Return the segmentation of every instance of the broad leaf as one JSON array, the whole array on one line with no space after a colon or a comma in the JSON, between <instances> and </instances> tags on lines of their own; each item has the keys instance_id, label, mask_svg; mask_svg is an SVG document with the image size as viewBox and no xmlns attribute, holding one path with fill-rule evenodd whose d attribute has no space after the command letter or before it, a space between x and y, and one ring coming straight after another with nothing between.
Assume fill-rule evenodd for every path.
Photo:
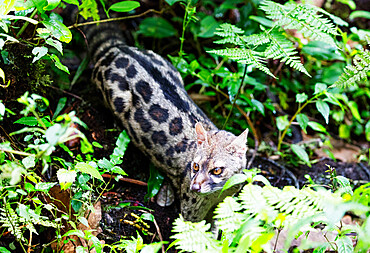
<instances>
[{"instance_id":1,"label":"broad leaf","mask_svg":"<svg viewBox=\"0 0 370 253\"><path fill-rule=\"evenodd\" d=\"M44 47L35 47L34 49L33 47L32 54L36 56L33 58L32 63L33 63L40 59L47 54L48 50L48 48Z\"/></svg>"},{"instance_id":2,"label":"broad leaf","mask_svg":"<svg viewBox=\"0 0 370 253\"><path fill-rule=\"evenodd\" d=\"M326 124L328 124L329 118L330 109L329 105L325 102L321 100L317 100L319 101L316 101L316 106L317 110L321 113L325 120Z\"/></svg>"},{"instance_id":3,"label":"broad leaf","mask_svg":"<svg viewBox=\"0 0 370 253\"><path fill-rule=\"evenodd\" d=\"M129 12L140 6L140 3L135 1L123 1L114 4L110 6L108 10L112 10L118 12Z\"/></svg>"},{"instance_id":4,"label":"broad leaf","mask_svg":"<svg viewBox=\"0 0 370 253\"><path fill-rule=\"evenodd\" d=\"M164 38L168 37L175 36L177 33L176 29L166 20L160 17L148 17L150 18L145 18L141 23L139 27L138 33L142 34L145 36L157 38Z\"/></svg>"},{"instance_id":5,"label":"broad leaf","mask_svg":"<svg viewBox=\"0 0 370 253\"><path fill-rule=\"evenodd\" d=\"M100 180L103 181L103 179L98 170L89 164L82 162L78 162L75 167L78 170L83 173L89 174L90 175L95 178Z\"/></svg>"},{"instance_id":6,"label":"broad leaf","mask_svg":"<svg viewBox=\"0 0 370 253\"><path fill-rule=\"evenodd\" d=\"M294 144L292 144L291 147L292 151L297 155L300 160L301 160L310 167L311 167L310 161L307 153L301 146Z\"/></svg>"},{"instance_id":7,"label":"broad leaf","mask_svg":"<svg viewBox=\"0 0 370 253\"><path fill-rule=\"evenodd\" d=\"M309 120L307 116L306 115L301 113L300 115L299 113L296 117L296 119L300 126L302 130L306 133L307 133L306 128L308 125Z\"/></svg>"}]
</instances>

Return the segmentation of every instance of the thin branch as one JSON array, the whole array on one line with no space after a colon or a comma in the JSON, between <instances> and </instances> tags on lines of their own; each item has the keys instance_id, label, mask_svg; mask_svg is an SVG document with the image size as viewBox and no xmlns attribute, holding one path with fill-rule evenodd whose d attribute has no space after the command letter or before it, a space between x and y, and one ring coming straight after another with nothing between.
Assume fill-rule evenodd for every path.
<instances>
[{"instance_id":1,"label":"thin branch","mask_svg":"<svg viewBox=\"0 0 370 253\"><path fill-rule=\"evenodd\" d=\"M149 185L145 182L139 180L128 178L119 178L119 180L126 182L132 183L135 184L142 186L146 186ZM113 178L117 177L115 175L103 174L102 173L102 177L109 178Z\"/></svg>"},{"instance_id":2,"label":"thin branch","mask_svg":"<svg viewBox=\"0 0 370 253\"><path fill-rule=\"evenodd\" d=\"M236 95L232 104L232 106L226 119L222 128L223 129L224 129L227 123L229 118L231 115L233 109L239 96L241 89L242 86L244 82L247 70L247 65L245 65L245 67L242 79L240 84Z\"/></svg>"},{"instance_id":3,"label":"thin branch","mask_svg":"<svg viewBox=\"0 0 370 253\"><path fill-rule=\"evenodd\" d=\"M85 23L74 24L70 26L66 27L69 29L76 28L82 26L90 25L94 24L110 22L118 21L135 18L141 17L146 15L147 14L152 12L158 14L162 14L164 11L164 9L160 10L162 11L153 10L155 9L150 9L140 14L128 16L116 18L111 18L102 20L85 22Z\"/></svg>"}]
</instances>

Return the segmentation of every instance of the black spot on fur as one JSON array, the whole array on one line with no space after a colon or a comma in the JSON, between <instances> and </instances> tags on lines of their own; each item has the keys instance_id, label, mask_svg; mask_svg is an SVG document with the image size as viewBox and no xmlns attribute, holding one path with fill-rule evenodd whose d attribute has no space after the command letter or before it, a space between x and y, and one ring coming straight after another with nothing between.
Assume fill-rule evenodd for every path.
<instances>
[{"instance_id":1,"label":"black spot on fur","mask_svg":"<svg viewBox=\"0 0 370 253\"><path fill-rule=\"evenodd\" d=\"M163 62L161 60L156 57L155 57L154 53L152 53L149 51L145 51L147 50L141 52L143 53L143 54L150 58L150 60L154 63L158 65L163 66Z\"/></svg>"},{"instance_id":2,"label":"black spot on fur","mask_svg":"<svg viewBox=\"0 0 370 253\"><path fill-rule=\"evenodd\" d=\"M182 119L181 117L176 117L178 118L175 118L170 122L169 127L169 133L174 136L175 135L176 135L182 132L183 128L183 124Z\"/></svg>"},{"instance_id":3,"label":"black spot on fur","mask_svg":"<svg viewBox=\"0 0 370 253\"><path fill-rule=\"evenodd\" d=\"M192 213L191 209L190 211L189 209L187 212L187 215L189 215L189 217ZM187 202L189 200L188 198Z\"/></svg>"},{"instance_id":4,"label":"black spot on fur","mask_svg":"<svg viewBox=\"0 0 370 253\"><path fill-rule=\"evenodd\" d=\"M183 86L182 82L177 75L174 74L176 73L169 71L167 71L167 74L177 86L181 87Z\"/></svg>"},{"instance_id":5,"label":"black spot on fur","mask_svg":"<svg viewBox=\"0 0 370 253\"><path fill-rule=\"evenodd\" d=\"M129 131L130 137L134 139L136 142L137 143L139 143L139 139L136 134L136 133L131 126L130 124L129 126Z\"/></svg>"},{"instance_id":6,"label":"black spot on fur","mask_svg":"<svg viewBox=\"0 0 370 253\"><path fill-rule=\"evenodd\" d=\"M167 149L166 152L166 156L169 157L173 157L175 151L173 147L171 147Z\"/></svg>"},{"instance_id":7,"label":"black spot on fur","mask_svg":"<svg viewBox=\"0 0 370 253\"><path fill-rule=\"evenodd\" d=\"M115 62L116 68L120 69L124 69L128 66L129 60L126 58L124 57L120 57L116 59Z\"/></svg>"},{"instance_id":8,"label":"black spot on fur","mask_svg":"<svg viewBox=\"0 0 370 253\"><path fill-rule=\"evenodd\" d=\"M107 54L100 63L100 65L104 66L108 66L113 62L116 55L115 53L111 52Z\"/></svg>"},{"instance_id":9,"label":"black spot on fur","mask_svg":"<svg viewBox=\"0 0 370 253\"><path fill-rule=\"evenodd\" d=\"M115 48L121 47L125 45L121 40L122 39L117 38L117 41L113 43L112 43L103 50L100 50L98 54L96 56L96 60L98 60L105 56L112 48L117 49ZM92 52L97 52L101 45L96 44L94 48L94 46L90 47L89 51ZM105 43L107 39L108 38L102 38L100 42ZM106 65L107 62L103 60L100 64L101 65ZM110 40L115 38L113 37L109 37ZM117 53L116 51L114 54L116 55ZM112 62L108 62L109 64L113 62L111 61ZM112 53L114 52L110 52Z\"/></svg>"},{"instance_id":10,"label":"black spot on fur","mask_svg":"<svg viewBox=\"0 0 370 253\"><path fill-rule=\"evenodd\" d=\"M152 126L150 122L145 118L144 113L142 109L137 109L134 115L134 119L140 126L142 130L142 131L147 132L151 130Z\"/></svg>"},{"instance_id":11,"label":"black spot on fur","mask_svg":"<svg viewBox=\"0 0 370 253\"><path fill-rule=\"evenodd\" d=\"M129 110L124 113L124 118L127 120L129 120L131 114L131 110Z\"/></svg>"},{"instance_id":12,"label":"black spot on fur","mask_svg":"<svg viewBox=\"0 0 370 253\"><path fill-rule=\"evenodd\" d=\"M184 170L185 175L186 173L186 172L191 170L191 162L188 162L186 166L186 170Z\"/></svg>"},{"instance_id":13,"label":"black spot on fur","mask_svg":"<svg viewBox=\"0 0 370 253\"><path fill-rule=\"evenodd\" d=\"M136 91L140 94L146 103L149 103L152 95L152 89L148 83L145 81L141 80L137 82L135 86L136 87Z\"/></svg>"},{"instance_id":14,"label":"black spot on fur","mask_svg":"<svg viewBox=\"0 0 370 253\"><path fill-rule=\"evenodd\" d=\"M191 202L194 204L198 201L197 200L196 198L192 198Z\"/></svg>"},{"instance_id":15,"label":"black spot on fur","mask_svg":"<svg viewBox=\"0 0 370 253\"><path fill-rule=\"evenodd\" d=\"M122 51L128 54L133 56L144 69L148 72L149 76L152 76L155 81L159 84L162 92L166 99L172 103L175 107L184 112L188 112L190 109L189 103L181 98L179 94L175 92L173 83L164 76L156 67L151 61L149 61L144 57L139 54L128 47L122 47Z\"/></svg>"},{"instance_id":16,"label":"black spot on fur","mask_svg":"<svg viewBox=\"0 0 370 253\"><path fill-rule=\"evenodd\" d=\"M170 159L169 158L166 162L166 164L170 167L172 167L172 160Z\"/></svg>"},{"instance_id":17,"label":"black spot on fur","mask_svg":"<svg viewBox=\"0 0 370 253\"><path fill-rule=\"evenodd\" d=\"M130 65L127 70L127 77L132 78L136 76L137 72L136 67L134 65Z\"/></svg>"},{"instance_id":18,"label":"black spot on fur","mask_svg":"<svg viewBox=\"0 0 370 253\"><path fill-rule=\"evenodd\" d=\"M153 143L157 144L161 144L159 145L163 146L167 143L167 139L166 135L164 131L154 131L151 137L153 142Z\"/></svg>"},{"instance_id":19,"label":"black spot on fur","mask_svg":"<svg viewBox=\"0 0 370 253\"><path fill-rule=\"evenodd\" d=\"M131 93L132 99L132 104L136 107L140 105L140 100L138 96L134 93Z\"/></svg>"},{"instance_id":20,"label":"black spot on fur","mask_svg":"<svg viewBox=\"0 0 370 253\"><path fill-rule=\"evenodd\" d=\"M103 83L103 79L102 72L100 71L98 71L96 78L98 82Z\"/></svg>"},{"instance_id":21,"label":"black spot on fur","mask_svg":"<svg viewBox=\"0 0 370 253\"><path fill-rule=\"evenodd\" d=\"M156 154L154 155L157 161L161 163L165 162L164 161L164 160L163 156L159 154Z\"/></svg>"},{"instance_id":22,"label":"black spot on fur","mask_svg":"<svg viewBox=\"0 0 370 253\"><path fill-rule=\"evenodd\" d=\"M147 149L151 149L152 148L152 144L146 137L142 136L141 139L142 142Z\"/></svg>"},{"instance_id":23,"label":"black spot on fur","mask_svg":"<svg viewBox=\"0 0 370 253\"><path fill-rule=\"evenodd\" d=\"M149 110L149 114L153 120L157 121L157 122L161 123L165 122L168 118L168 110L163 108L157 104L152 104Z\"/></svg>"},{"instance_id":24,"label":"black spot on fur","mask_svg":"<svg viewBox=\"0 0 370 253\"><path fill-rule=\"evenodd\" d=\"M123 111L124 106L124 102L122 98L121 97L117 97L116 99L115 97L114 104L115 108L118 113L122 113Z\"/></svg>"},{"instance_id":25,"label":"black spot on fur","mask_svg":"<svg viewBox=\"0 0 370 253\"><path fill-rule=\"evenodd\" d=\"M182 141L177 143L175 147L175 151L178 153L181 153L186 151L188 144L187 146L187 141L188 140L184 139Z\"/></svg>"},{"instance_id":26,"label":"black spot on fur","mask_svg":"<svg viewBox=\"0 0 370 253\"><path fill-rule=\"evenodd\" d=\"M192 126L196 126L195 125L198 121L195 115L191 113L192 114L188 114L190 115L188 116L190 121L192 125Z\"/></svg>"},{"instance_id":27,"label":"black spot on fur","mask_svg":"<svg viewBox=\"0 0 370 253\"><path fill-rule=\"evenodd\" d=\"M189 196L184 193L183 193L182 197L185 201L189 201Z\"/></svg>"}]
</instances>

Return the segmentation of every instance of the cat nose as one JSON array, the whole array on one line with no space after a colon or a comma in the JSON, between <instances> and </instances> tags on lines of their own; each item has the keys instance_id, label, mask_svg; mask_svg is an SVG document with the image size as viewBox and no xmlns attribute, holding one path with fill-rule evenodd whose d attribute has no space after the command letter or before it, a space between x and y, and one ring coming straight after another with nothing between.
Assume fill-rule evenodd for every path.
<instances>
[{"instance_id":1,"label":"cat nose","mask_svg":"<svg viewBox=\"0 0 370 253\"><path fill-rule=\"evenodd\" d=\"M200 192L201 188L200 184L198 183L194 183L191 188L191 190L198 192Z\"/></svg>"}]
</instances>

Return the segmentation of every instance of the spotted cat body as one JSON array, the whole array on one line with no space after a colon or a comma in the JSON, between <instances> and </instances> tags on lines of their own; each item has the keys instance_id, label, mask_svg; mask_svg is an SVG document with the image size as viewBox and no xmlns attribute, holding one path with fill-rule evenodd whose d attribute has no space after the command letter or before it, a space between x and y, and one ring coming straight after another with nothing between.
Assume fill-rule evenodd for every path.
<instances>
[{"instance_id":1,"label":"spotted cat body","mask_svg":"<svg viewBox=\"0 0 370 253\"><path fill-rule=\"evenodd\" d=\"M136 146L144 152L157 167L161 169L170 180L180 200L181 212L185 219L195 221L203 220L210 210L227 195L232 193L235 189L225 192L220 198L218 191L229 177L245 168L246 136L237 137L227 131L219 131L215 126L190 98L184 88L180 74L168 61L151 51L141 50L126 45L120 33L116 27L108 24L101 24L98 26L89 28L86 32L93 61L95 65L92 78L103 94L105 101L120 120ZM227 155L220 155L226 152L232 158L233 170L228 169ZM222 171L222 175L212 175L215 166L219 166ZM217 163L213 158L220 156L224 157ZM198 172L194 170L195 165L201 166Z\"/></svg>"}]
</instances>

